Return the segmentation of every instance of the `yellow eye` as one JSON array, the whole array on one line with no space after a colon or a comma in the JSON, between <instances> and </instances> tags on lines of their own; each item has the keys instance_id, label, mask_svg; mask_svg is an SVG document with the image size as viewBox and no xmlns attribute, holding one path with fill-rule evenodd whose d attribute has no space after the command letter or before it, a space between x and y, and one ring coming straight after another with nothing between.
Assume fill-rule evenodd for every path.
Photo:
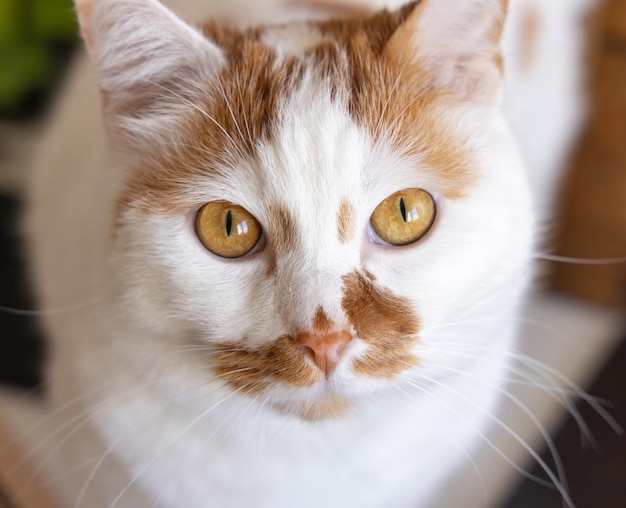
<instances>
[{"instance_id":1,"label":"yellow eye","mask_svg":"<svg viewBox=\"0 0 626 508\"><path fill-rule=\"evenodd\" d=\"M434 199L429 193L421 189L406 189L395 193L384 200L375 209L370 219L370 223L374 231L384 242L396 246L403 246L416 242L426 234L432 227L436 214L436 208Z\"/></svg>"},{"instance_id":2,"label":"yellow eye","mask_svg":"<svg viewBox=\"0 0 626 508\"><path fill-rule=\"evenodd\" d=\"M213 253L223 258L237 258L248 254L256 245L261 237L262 231L260 224L249 212L240 206L224 201L216 201L205 204L198 212L196 218L196 234L204 246Z\"/></svg>"}]
</instances>

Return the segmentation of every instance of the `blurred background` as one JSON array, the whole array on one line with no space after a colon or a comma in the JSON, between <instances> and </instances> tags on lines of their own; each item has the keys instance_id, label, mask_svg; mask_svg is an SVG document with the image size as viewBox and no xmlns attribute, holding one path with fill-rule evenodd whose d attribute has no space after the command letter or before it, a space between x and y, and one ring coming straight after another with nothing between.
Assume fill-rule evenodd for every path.
<instances>
[{"instance_id":1,"label":"blurred background","mask_svg":"<svg viewBox=\"0 0 626 508\"><path fill-rule=\"evenodd\" d=\"M46 116L65 71L77 50L77 32L71 0L0 0L0 383L20 389L33 389L40 385L46 346L33 319L7 309L32 309L36 306L28 287L19 230L19 215L27 169L45 127ZM582 132L568 160L567 171L558 191L554 234L544 251L567 257L600 259L626 256L626 0L604 0L594 10L584 29L587 33L587 82L590 111ZM553 364L562 367L567 375L584 384L592 395L607 402L607 408L622 427L626 427L626 332L623 319L626 304L626 263L607 264L553 263L545 267L542 296L534 312L547 312L546 322L571 330L569 339L574 346L571 360L567 346L556 353ZM565 419L564 411L555 409L546 419L564 463L572 497L578 508L623 508L626 504L626 440L594 411L584 404L579 408L596 441L593 447L583 439L574 419ZM517 474L515 480L508 480L492 505L504 508L535 508L562 507L562 500L558 493L529 479L521 483ZM0 495L0 507L13 506ZM521 464L533 467L526 457ZM544 476L536 467L532 474ZM593 339L586 334L603 335Z\"/></svg>"}]
</instances>

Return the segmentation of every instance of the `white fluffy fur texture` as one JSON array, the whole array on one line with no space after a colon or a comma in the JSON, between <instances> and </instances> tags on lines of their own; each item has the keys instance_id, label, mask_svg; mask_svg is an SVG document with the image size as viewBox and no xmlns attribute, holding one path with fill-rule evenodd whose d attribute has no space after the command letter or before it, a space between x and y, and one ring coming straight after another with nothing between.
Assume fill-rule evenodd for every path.
<instances>
[{"instance_id":1,"label":"white fluffy fur texture","mask_svg":"<svg viewBox=\"0 0 626 508\"><path fill-rule=\"evenodd\" d=\"M94 85L82 66L67 89L34 175L29 223L34 274L44 309L66 309L46 316L45 325L54 347L50 375L53 399L68 422L89 421L68 433L52 460L67 473L57 481L62 506L195 507L427 507L476 443L494 405L515 336L515 318L529 278L534 214L521 159L501 110L478 103L443 111L478 154L478 183L461 199L444 198L444 184L429 170L373 141L311 76L283 107L284 120L273 142L260 146L256 167L245 161L219 182L195 182L193 200L225 199L244 204L263 224L268 204L278 200L294 212L299 233L306 241L268 283L263 254L244 262L226 262L207 253L194 238L192 210L173 216L128 214L117 238L111 234L116 205L132 164L148 156L145 150L129 153L129 137L115 135L120 113L113 105L106 118L112 122L112 148L105 148ZM190 335L205 342L227 338L263 344L310 321L317 305L322 303L332 320L342 320L340 277L363 262L379 283L407 301L421 319L420 341L413 346L421 364L390 381L355 376L346 365L340 365L330 385L296 390L279 388L257 398L241 395L212 376L205 352L186 348ZM153 0L95 0L90 47L101 85L117 100L141 77L159 85L162 74L186 68L174 83L180 102L173 99L153 117L121 122L134 141L175 139L178 133L166 114L188 110L202 85L224 62L219 50ZM406 187L428 188L438 199L439 214L435 233L415 248L392 250L367 242L367 223L374 206L390 194ZM246 24L304 16L304 12L277 0L214 2L179 1L163 2L196 20L212 15ZM273 405L282 396L288 401L320 396L326 389L362 399L362 403L342 417L310 422L276 410ZM336 207L347 194L355 206L359 235L345 245L336 241ZM536 131L536 123L566 141L572 130L552 117L514 126L517 132ZM543 159L559 160L564 141ZM367 348L357 340L349 355L358 356ZM453 41L455 31L441 18L441 28ZM398 7L403 1L370 2L374 6ZM574 1L550 1L565 11ZM282 29L267 38L278 45ZM514 82L515 94L524 94L524 86ZM459 4L452 0L428 0L433 3ZM464 6L490 1L462 0ZM515 102L504 93L508 110ZM165 57L152 57L154 47Z\"/></svg>"}]
</instances>

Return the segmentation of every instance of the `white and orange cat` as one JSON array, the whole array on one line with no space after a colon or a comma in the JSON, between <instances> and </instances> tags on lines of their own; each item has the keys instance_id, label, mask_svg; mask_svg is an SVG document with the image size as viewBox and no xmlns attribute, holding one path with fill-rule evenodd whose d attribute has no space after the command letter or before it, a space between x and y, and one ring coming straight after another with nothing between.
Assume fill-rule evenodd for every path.
<instances>
[{"instance_id":1,"label":"white and orange cat","mask_svg":"<svg viewBox=\"0 0 626 508\"><path fill-rule=\"evenodd\" d=\"M78 70L62 102L32 183L30 225L34 275L43 308L76 310L46 315L45 326L52 343L51 395L67 422L54 457L60 505L80 507L428 507L461 463L468 461L497 400L516 334L516 317L530 278L535 215L522 158L503 111L508 111L535 167L555 165L577 122L543 105L544 118L517 120L540 106L532 91L562 107L576 92L565 93L558 80L533 81L533 59L545 58L520 42L565 1L448 0L336 2L282 0L170 1L176 15L157 0L76 0L77 12L93 70ZM500 50L508 8L515 14L510 22L511 54ZM543 159L538 145L552 139Z\"/></svg>"}]
</instances>

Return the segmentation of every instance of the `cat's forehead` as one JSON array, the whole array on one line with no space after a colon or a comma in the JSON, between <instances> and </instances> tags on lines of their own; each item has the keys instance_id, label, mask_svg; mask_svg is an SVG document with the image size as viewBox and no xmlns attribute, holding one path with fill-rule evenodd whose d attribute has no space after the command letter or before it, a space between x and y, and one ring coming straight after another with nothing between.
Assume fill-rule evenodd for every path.
<instances>
[{"instance_id":1,"label":"cat's forehead","mask_svg":"<svg viewBox=\"0 0 626 508\"><path fill-rule=\"evenodd\" d=\"M158 196L166 209L178 211L189 205L190 192L202 191L201 181L220 181L221 199L232 199L236 181L249 181L250 192L260 185L283 202L294 196L294 189L316 189L335 203L344 199L348 188L355 192L375 180L384 191L386 182L406 180L407 166L422 172L425 179L439 182L437 192L458 198L473 179L474 155L465 136L459 134L458 120L447 113L447 96L429 86L419 65L402 62L386 53L385 48L404 15L402 10L366 18L238 30L211 23L203 27L204 35L224 51L226 62L214 83L208 83L204 97L188 109L184 128L177 134L179 148L153 160L160 168L152 166L137 177L130 187L133 194L145 192ZM199 201L213 196L197 196Z\"/></svg>"}]
</instances>

